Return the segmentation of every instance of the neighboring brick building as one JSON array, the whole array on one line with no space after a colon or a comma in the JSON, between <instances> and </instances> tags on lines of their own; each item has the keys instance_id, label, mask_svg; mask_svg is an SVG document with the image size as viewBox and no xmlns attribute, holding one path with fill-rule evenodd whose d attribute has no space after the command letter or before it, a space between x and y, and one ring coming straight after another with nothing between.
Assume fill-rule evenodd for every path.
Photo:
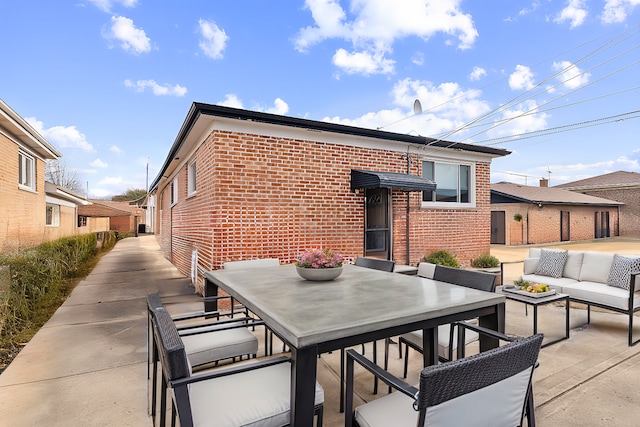
<instances>
[{"instance_id":1,"label":"neighboring brick building","mask_svg":"<svg viewBox=\"0 0 640 427\"><path fill-rule=\"evenodd\" d=\"M117 231L123 233L131 232L135 230L132 225L133 214L129 211L108 206L102 202L100 203L94 201L89 205L78 208L78 217L83 229L87 232Z\"/></svg>"},{"instance_id":2,"label":"neighboring brick building","mask_svg":"<svg viewBox=\"0 0 640 427\"><path fill-rule=\"evenodd\" d=\"M192 271L192 259L197 259L200 268L206 270L219 268L226 261L277 256L284 264L294 261L302 251L312 248L332 248L352 258L363 255L394 259L398 263L416 265L424 255L440 249L451 251L463 265L490 249L490 163L493 158L509 154L507 150L445 141L198 103L194 103L158 175L151 185L149 206L155 233L165 255L184 273Z\"/></svg>"},{"instance_id":3,"label":"neighboring brick building","mask_svg":"<svg viewBox=\"0 0 640 427\"><path fill-rule=\"evenodd\" d=\"M491 184L491 243L511 245L548 243L554 242L588 240L619 235L619 209L623 204L615 201L571 192L566 190L546 187L547 180L542 180L540 188L510 183L499 183Z\"/></svg>"},{"instance_id":4,"label":"neighboring brick building","mask_svg":"<svg viewBox=\"0 0 640 427\"><path fill-rule=\"evenodd\" d=\"M110 229L120 233L137 232L141 230L145 232L144 227L146 219L146 210L142 208L140 203L130 204L133 202L123 201L94 200L93 203L110 207L116 209L117 211L115 216L111 217L110 224ZM121 211L129 212L131 215L124 215Z\"/></svg>"},{"instance_id":5,"label":"neighboring brick building","mask_svg":"<svg viewBox=\"0 0 640 427\"><path fill-rule=\"evenodd\" d=\"M45 187L45 161L60 158L61 154L6 103L0 99L0 253L35 246L48 240L53 233L49 233L47 227L55 227L55 208L48 209Z\"/></svg>"},{"instance_id":6,"label":"neighboring brick building","mask_svg":"<svg viewBox=\"0 0 640 427\"><path fill-rule=\"evenodd\" d=\"M640 238L640 173L624 171L619 171L606 174L555 186L553 187L584 194L614 200L625 204L620 207L620 236L629 237Z\"/></svg>"}]
</instances>

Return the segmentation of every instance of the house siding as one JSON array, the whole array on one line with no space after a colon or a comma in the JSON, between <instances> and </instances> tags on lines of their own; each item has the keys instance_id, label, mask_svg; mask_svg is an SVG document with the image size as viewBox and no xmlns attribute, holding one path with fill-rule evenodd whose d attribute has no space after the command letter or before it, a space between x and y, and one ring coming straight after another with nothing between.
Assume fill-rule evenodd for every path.
<instances>
[{"instance_id":1,"label":"house siding","mask_svg":"<svg viewBox=\"0 0 640 427\"><path fill-rule=\"evenodd\" d=\"M308 140L217 130L213 130L182 165L177 174L157 186L160 232L156 236L165 255L186 275L190 272L192 250L198 249L200 267L207 269L218 269L224 262L245 259L274 257L285 263L293 262L303 250L317 247L336 249L352 259L363 254L364 216L364 195L350 190L350 170L356 169L406 173L406 156L401 152ZM490 249L490 195L489 180L490 160L475 163L476 208L459 209L426 209L422 207L421 193L410 193L410 264L415 265L427 254L438 249L449 250L464 264ZM392 191L393 257L397 262L405 263L406 192ZM197 191L195 195L187 195L187 167L195 159L197 167ZM170 207L170 183L176 175L178 179L178 201ZM411 174L420 174L421 162L412 162Z\"/></svg>"},{"instance_id":2,"label":"house siding","mask_svg":"<svg viewBox=\"0 0 640 427\"><path fill-rule=\"evenodd\" d=\"M0 132L0 200L3 200L0 204L0 253L35 246L47 240L45 229L45 220L46 208L44 185L45 164L41 158L34 156L36 168L36 192L21 189L18 185L19 166L18 161L19 146Z\"/></svg>"}]
</instances>

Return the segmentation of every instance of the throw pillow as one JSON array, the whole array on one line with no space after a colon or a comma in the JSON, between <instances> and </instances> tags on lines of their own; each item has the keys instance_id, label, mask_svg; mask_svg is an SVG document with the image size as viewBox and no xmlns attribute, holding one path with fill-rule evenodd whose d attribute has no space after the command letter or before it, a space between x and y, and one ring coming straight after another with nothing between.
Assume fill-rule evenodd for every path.
<instances>
[{"instance_id":1,"label":"throw pillow","mask_svg":"<svg viewBox=\"0 0 640 427\"><path fill-rule=\"evenodd\" d=\"M564 266L568 256L567 251L561 250L550 250L542 249L540 257L540 261L535 271L535 274L558 278L562 277Z\"/></svg>"},{"instance_id":2,"label":"throw pillow","mask_svg":"<svg viewBox=\"0 0 640 427\"><path fill-rule=\"evenodd\" d=\"M624 289L629 291L631 271L635 272L640 271L640 258L633 258L621 256L616 254L614 257L607 282L607 285Z\"/></svg>"}]
</instances>

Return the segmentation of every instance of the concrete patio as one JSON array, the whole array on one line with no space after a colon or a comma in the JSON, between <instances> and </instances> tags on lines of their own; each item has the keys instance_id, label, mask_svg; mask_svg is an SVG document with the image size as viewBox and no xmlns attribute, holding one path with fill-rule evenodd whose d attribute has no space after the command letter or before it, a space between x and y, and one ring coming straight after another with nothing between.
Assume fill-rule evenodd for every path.
<instances>
[{"instance_id":1,"label":"concrete patio","mask_svg":"<svg viewBox=\"0 0 640 427\"><path fill-rule=\"evenodd\" d=\"M158 291L171 311L177 312L201 309L201 299L193 291L185 277L161 255L153 235L123 240L109 253L103 257L93 272L79 284L70 297L0 376L0 412L3 426L47 425L52 426L86 425L99 426L151 426L151 419L147 416L146 377L146 295ZM627 320L623 315L594 310L591 324L586 326L586 310L571 306L571 338L542 349L539 366L534 375L534 388L538 426L635 426L640 415L640 346L627 347ZM344 416L338 412L339 353L323 354L318 361L318 379L325 390L325 426L343 426ZM640 254L640 240L608 239L600 241L560 245L581 250L596 250L627 254ZM555 305L540 307L539 331L551 338L564 334L564 307ZM525 335L531 334L532 310L526 316L524 304L507 301L507 333ZM503 261L524 259L528 247L510 248L494 246L491 253ZM372 400L372 377L360 372L357 383L358 399ZM391 372L402 375L402 360L398 359L397 346L391 348ZM420 358L412 352L408 382L416 382ZM507 280L518 277L520 266L507 270ZM262 331L256 331L258 338L263 337ZM636 335L640 334L640 324L636 329ZM371 355L370 345L366 354Z\"/></svg>"}]
</instances>

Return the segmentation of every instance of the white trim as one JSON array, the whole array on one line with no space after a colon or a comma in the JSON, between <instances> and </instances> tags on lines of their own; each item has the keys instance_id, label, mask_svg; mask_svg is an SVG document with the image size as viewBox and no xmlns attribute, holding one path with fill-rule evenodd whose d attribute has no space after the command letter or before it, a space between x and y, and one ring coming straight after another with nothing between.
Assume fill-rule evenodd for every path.
<instances>
[{"instance_id":1,"label":"white trim","mask_svg":"<svg viewBox=\"0 0 640 427\"><path fill-rule=\"evenodd\" d=\"M188 187L187 196L190 197L196 194L197 190L197 164L195 159L188 163L187 168Z\"/></svg>"},{"instance_id":2,"label":"white trim","mask_svg":"<svg viewBox=\"0 0 640 427\"><path fill-rule=\"evenodd\" d=\"M178 176L175 176L171 181L169 187L170 206L173 206L178 203L179 197L178 186L179 182L178 180Z\"/></svg>"},{"instance_id":3,"label":"white trim","mask_svg":"<svg viewBox=\"0 0 640 427\"><path fill-rule=\"evenodd\" d=\"M46 210L48 210L51 206L52 210L52 222L51 224L47 224L46 212L45 210L45 225L48 227L59 227L60 225L60 205L51 203L47 203L46 206Z\"/></svg>"},{"instance_id":4,"label":"white trim","mask_svg":"<svg viewBox=\"0 0 640 427\"><path fill-rule=\"evenodd\" d=\"M19 187L24 189L28 189L35 192L37 187L36 186L36 174L37 162L35 157L29 154L24 150L20 148L18 151L18 183ZM26 166L28 170L24 172Z\"/></svg>"},{"instance_id":5,"label":"white trim","mask_svg":"<svg viewBox=\"0 0 640 427\"><path fill-rule=\"evenodd\" d=\"M469 202L464 203L458 202L432 202L422 201L421 204L422 208L449 209L471 209L476 208L476 194L477 190L476 185L476 163L460 161L445 161L435 158L422 158L420 162L431 162L435 164L439 163L442 164L449 164L459 166L469 166L470 169L469 174ZM437 177L434 178L437 185Z\"/></svg>"}]
</instances>

